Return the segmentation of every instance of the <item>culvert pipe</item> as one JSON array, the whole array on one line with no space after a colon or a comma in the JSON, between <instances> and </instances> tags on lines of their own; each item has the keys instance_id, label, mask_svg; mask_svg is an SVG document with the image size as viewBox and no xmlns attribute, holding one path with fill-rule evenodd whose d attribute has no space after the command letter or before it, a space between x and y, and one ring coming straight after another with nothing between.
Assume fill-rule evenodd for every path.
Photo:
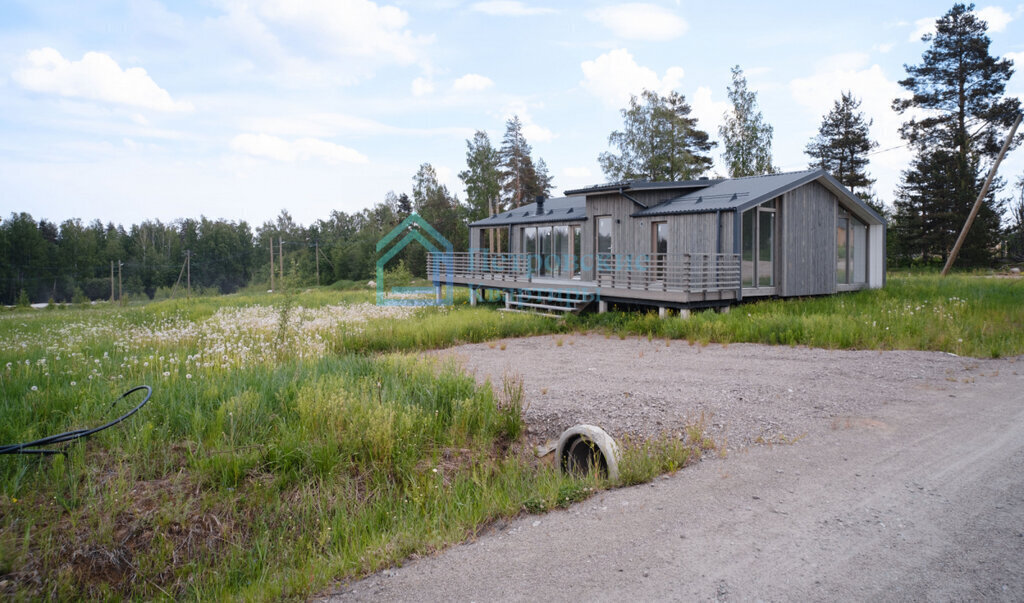
<instances>
[{"instance_id":1,"label":"culvert pipe","mask_svg":"<svg viewBox=\"0 0 1024 603\"><path fill-rule=\"evenodd\" d=\"M566 474L585 475L594 470L600 471L613 481L618 478L618 464L620 452L615 440L600 427L584 424L580 424L567 429L561 434L555 452L555 458L561 471Z\"/></svg>"}]
</instances>

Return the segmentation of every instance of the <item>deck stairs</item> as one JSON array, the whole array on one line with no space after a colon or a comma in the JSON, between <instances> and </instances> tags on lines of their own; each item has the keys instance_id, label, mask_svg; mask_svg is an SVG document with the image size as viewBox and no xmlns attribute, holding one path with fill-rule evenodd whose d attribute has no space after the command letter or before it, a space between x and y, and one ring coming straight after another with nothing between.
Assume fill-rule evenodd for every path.
<instances>
[{"instance_id":1,"label":"deck stairs","mask_svg":"<svg viewBox=\"0 0 1024 603\"><path fill-rule=\"evenodd\" d=\"M506 298L505 311L516 312L525 312L554 317L561 317L571 313L578 314L593 301L594 296L584 291L534 288L506 292Z\"/></svg>"}]
</instances>

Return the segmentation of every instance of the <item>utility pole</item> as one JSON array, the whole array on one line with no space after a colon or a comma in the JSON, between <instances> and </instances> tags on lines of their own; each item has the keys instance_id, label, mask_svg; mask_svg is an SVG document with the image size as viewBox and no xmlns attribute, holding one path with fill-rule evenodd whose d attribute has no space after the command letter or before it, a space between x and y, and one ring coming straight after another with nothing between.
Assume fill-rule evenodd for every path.
<instances>
[{"instance_id":1,"label":"utility pole","mask_svg":"<svg viewBox=\"0 0 1024 603\"><path fill-rule=\"evenodd\" d=\"M110 301L112 304L115 299L114 276L114 265L113 260L111 260L110 267L110 280L111 288Z\"/></svg>"},{"instance_id":2,"label":"utility pole","mask_svg":"<svg viewBox=\"0 0 1024 603\"><path fill-rule=\"evenodd\" d=\"M1005 155L1021 122L1022 115L1018 115L1007 138L1004 143L999 154L996 159L966 221L941 273L944 278L948 273L956 259L977 214L980 208L983 198L986 195L996 173L997 168Z\"/></svg>"},{"instance_id":3,"label":"utility pole","mask_svg":"<svg viewBox=\"0 0 1024 603\"><path fill-rule=\"evenodd\" d=\"M319 259L319 255L318 240L315 240L315 256L316 270L317 286L320 287L320 282Z\"/></svg>"},{"instance_id":4,"label":"utility pole","mask_svg":"<svg viewBox=\"0 0 1024 603\"><path fill-rule=\"evenodd\" d=\"M120 305L124 305L123 299L122 276L122 270L123 262L120 260L118 260L118 298Z\"/></svg>"},{"instance_id":5,"label":"utility pole","mask_svg":"<svg viewBox=\"0 0 1024 603\"><path fill-rule=\"evenodd\" d=\"M270 288L273 292L274 288L274 256L273 241L273 237L271 236L269 241L270 255L270 263L269 267L270 281Z\"/></svg>"},{"instance_id":6,"label":"utility pole","mask_svg":"<svg viewBox=\"0 0 1024 603\"><path fill-rule=\"evenodd\" d=\"M279 236L279 259L279 264L280 270L279 275L280 281L282 284L282 288L284 288L283 257L283 242L282 237Z\"/></svg>"},{"instance_id":7,"label":"utility pole","mask_svg":"<svg viewBox=\"0 0 1024 603\"><path fill-rule=\"evenodd\" d=\"M190 250L186 250L186 263L187 285L187 299L190 299L191 290L190 273L190 259L191 255Z\"/></svg>"}]
</instances>

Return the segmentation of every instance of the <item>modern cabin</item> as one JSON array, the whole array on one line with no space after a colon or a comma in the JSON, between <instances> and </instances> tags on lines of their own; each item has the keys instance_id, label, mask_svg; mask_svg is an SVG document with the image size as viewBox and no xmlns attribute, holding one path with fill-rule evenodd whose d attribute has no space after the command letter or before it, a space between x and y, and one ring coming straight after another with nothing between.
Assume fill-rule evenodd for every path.
<instances>
[{"instance_id":1,"label":"modern cabin","mask_svg":"<svg viewBox=\"0 0 1024 603\"><path fill-rule=\"evenodd\" d=\"M684 309L728 306L745 298L823 295L885 285L885 219L822 169L742 178L665 182L628 181L565 191L566 197L544 199L470 223L470 250L463 253L431 254L428 269L436 285L445 278L455 285L504 291L507 307L578 311L596 299L603 311L608 301Z\"/></svg>"}]
</instances>

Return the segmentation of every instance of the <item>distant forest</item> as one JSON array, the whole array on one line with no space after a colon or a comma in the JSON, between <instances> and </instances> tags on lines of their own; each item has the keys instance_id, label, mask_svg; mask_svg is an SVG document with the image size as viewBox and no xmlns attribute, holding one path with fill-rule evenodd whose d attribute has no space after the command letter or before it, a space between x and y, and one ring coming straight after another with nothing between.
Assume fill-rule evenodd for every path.
<instances>
[{"instance_id":1,"label":"distant forest","mask_svg":"<svg viewBox=\"0 0 1024 603\"><path fill-rule=\"evenodd\" d=\"M318 283L329 284L341 281L365 281L374 275L377 241L406 216L393 196L386 201L359 213L332 212L331 217L306 227L296 224L288 213L283 210L275 222L267 222L254 229L246 222L183 219L168 223L149 221L128 227L97 221L86 224L76 218L57 225L46 220L36 221L29 213L17 213L0 222L0 302L10 305L20 302L65 302L116 298L123 292L124 298L168 298L177 283L176 297L184 297L188 281L194 294L201 292L233 293L249 284L270 282L271 244L277 287L309 286ZM400 259L415 273L422 275L426 268L422 250L410 247ZM443 234L465 242L464 221L461 227ZM284 283L279 279L283 267Z\"/></svg>"}]
</instances>

